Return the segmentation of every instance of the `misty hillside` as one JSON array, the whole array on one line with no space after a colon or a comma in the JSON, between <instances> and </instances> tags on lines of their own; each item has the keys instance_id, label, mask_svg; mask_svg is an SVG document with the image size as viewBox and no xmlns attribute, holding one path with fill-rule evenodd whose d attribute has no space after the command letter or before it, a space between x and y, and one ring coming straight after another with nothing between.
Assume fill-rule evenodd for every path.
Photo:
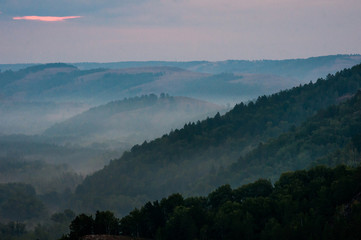
<instances>
[{"instance_id":1,"label":"misty hillside","mask_svg":"<svg viewBox=\"0 0 361 240\"><path fill-rule=\"evenodd\" d=\"M168 132L172 129L180 128L186 123L204 119L208 116L213 116L219 111L224 111L223 107L203 101L185 97L173 97L163 94L159 96L152 94L117 101L113 101L107 104L92 108L61 123L56 124L45 131L43 135L54 140L55 142L66 143L89 145L110 147L113 146L117 148L122 144L128 146L132 144L140 143L151 140Z\"/></svg>"},{"instance_id":2,"label":"misty hillside","mask_svg":"<svg viewBox=\"0 0 361 240\"><path fill-rule=\"evenodd\" d=\"M268 60L254 60L256 61L244 60L208 61L188 61L184 62L164 61L136 61L114 62L105 63L95 62L89 62L71 63L69 64L77 67L82 70L100 69L98 68L107 69L141 68L148 67L174 67L197 72L216 74L227 72L230 73L246 73L273 74L279 76L290 77L304 81L308 81L325 75L334 73L344 68L350 67L361 62L361 55L357 54L351 55L334 55L313 57L302 59ZM0 70L4 72L7 70L17 71L29 67L35 66L37 64L0 64Z\"/></svg>"},{"instance_id":3,"label":"misty hillside","mask_svg":"<svg viewBox=\"0 0 361 240\"><path fill-rule=\"evenodd\" d=\"M259 97L257 101L246 104L238 104L229 112L222 116L218 115L200 122L189 124L162 137L148 143L134 146L130 152L126 152L120 159L114 160L102 170L86 178L83 183L77 189L76 193L84 209L109 209L116 208L117 213L127 209L127 204L131 205L139 199L150 198L157 198L175 192L191 192L195 194L204 193L218 184L216 177L214 182L202 183L202 179L208 176L213 175L233 162L238 158L257 146L260 142L264 142L298 126L308 118L314 115L317 111L350 98L361 86L361 64L352 68L337 73L333 76L328 75L327 79L320 79L315 83L310 83L268 96ZM116 199L123 202L122 206L113 206L112 202ZM244 178L252 179L252 176L244 176ZM299 166L289 165L290 169ZM241 171L247 172L247 167ZM263 177L271 177L272 174ZM307 167L308 163L303 166Z\"/></svg>"},{"instance_id":4,"label":"misty hillside","mask_svg":"<svg viewBox=\"0 0 361 240\"><path fill-rule=\"evenodd\" d=\"M251 100L261 95L270 94L305 83L354 65L361 62L361 55L333 55L303 59L250 61L234 60L211 62L204 61L186 62L130 62L108 63L77 63L72 65L61 63L44 64L40 65L30 64L0 65L0 127L0 134L39 134L54 124L70 118L92 107L126 98L142 95L168 93L173 96L184 96L203 100L223 105L230 105Z\"/></svg>"},{"instance_id":5,"label":"misty hillside","mask_svg":"<svg viewBox=\"0 0 361 240\"><path fill-rule=\"evenodd\" d=\"M7 100L1 101L0 99L0 134L39 134L52 125L57 122L63 121L73 116L89 109L92 105L82 102L61 102L39 101L15 101Z\"/></svg>"},{"instance_id":6,"label":"misty hillside","mask_svg":"<svg viewBox=\"0 0 361 240\"><path fill-rule=\"evenodd\" d=\"M16 69L0 72L1 99L22 100L59 100L64 98L91 101L100 101L106 102L136 95L154 93L158 94L166 92L172 95L179 95L199 98L199 96L211 98L210 94L216 94L212 81L213 77L218 79L217 86L221 91L218 97L230 95L237 97L248 94L247 98L271 93L319 78L329 73L333 73L347 67L350 67L361 62L361 55L335 55L303 59L247 61L245 60L233 60L214 62L130 62L108 63L76 63L72 65L60 63L31 66L20 70ZM197 85L201 84L205 81L209 84L200 89ZM223 76L222 73L228 73L228 76ZM2 68L9 69L5 64ZM238 95L231 91L236 91ZM228 89L227 85L232 86ZM195 86L191 85L195 82Z\"/></svg>"},{"instance_id":7,"label":"misty hillside","mask_svg":"<svg viewBox=\"0 0 361 240\"><path fill-rule=\"evenodd\" d=\"M6 71L0 72L0 134L39 134L57 122L61 122L78 114L92 107L126 98L154 93L159 94L166 92L173 96L182 96L200 99L224 105L251 99L261 94L267 94L277 91L282 88L293 86L299 82L293 80L275 76L267 76L268 82L263 81L266 77L261 74L250 74L244 75L231 73L214 75L189 71L173 67L153 67L118 69L102 69L80 70L71 65L61 63L32 66L18 71Z\"/></svg>"},{"instance_id":8,"label":"misty hillside","mask_svg":"<svg viewBox=\"0 0 361 240\"><path fill-rule=\"evenodd\" d=\"M34 66L14 72L12 71L6 71L0 74L1 93L2 99L16 101L75 101L86 100L89 102L97 100L109 101L122 96L118 90L126 91L130 88L154 80L162 74L162 70L156 71L152 70L144 71L120 71L101 69L94 69L85 71L81 71L74 66L61 63L56 64L47 64ZM102 99L107 97L109 99Z\"/></svg>"},{"instance_id":9,"label":"misty hillside","mask_svg":"<svg viewBox=\"0 0 361 240\"><path fill-rule=\"evenodd\" d=\"M219 73L213 74L196 72L175 67L144 67L117 69L98 68L87 70L81 70L71 65L59 63L34 66L14 72L10 70L0 73L0 100L7 102L30 102L84 102L90 104L100 104L119 99L145 94L166 92L174 96L185 96L224 103L250 99L262 94L268 94L284 88L291 87L300 83L297 79L264 73ZM267 75L267 81L264 80Z\"/></svg>"}]
</instances>

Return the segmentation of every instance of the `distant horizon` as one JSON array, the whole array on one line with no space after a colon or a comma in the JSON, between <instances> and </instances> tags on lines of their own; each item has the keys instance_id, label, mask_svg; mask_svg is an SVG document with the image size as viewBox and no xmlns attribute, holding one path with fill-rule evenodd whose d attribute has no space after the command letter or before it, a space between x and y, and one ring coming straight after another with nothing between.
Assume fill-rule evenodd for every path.
<instances>
[{"instance_id":1,"label":"distant horizon","mask_svg":"<svg viewBox=\"0 0 361 240\"><path fill-rule=\"evenodd\" d=\"M26 62L6 63L2 63L1 61L0 65L31 65L52 64L56 63L73 64L81 64L83 63L88 64L86 63L93 64L91 63L98 64L106 64L127 62L131 63L132 62L176 62L180 63L185 62L215 62L238 61L248 61L252 62L263 61L276 61L299 60L303 60L307 59L324 57L341 56L361 56L361 53L340 53L338 54L318 55L306 57L286 58L278 58L280 59L275 58L253 59L241 59L243 58L236 59L232 59L210 60L203 59L197 60L198 59L193 60L130 60L108 61L71 61L65 62L67 61L33 62Z\"/></svg>"}]
</instances>

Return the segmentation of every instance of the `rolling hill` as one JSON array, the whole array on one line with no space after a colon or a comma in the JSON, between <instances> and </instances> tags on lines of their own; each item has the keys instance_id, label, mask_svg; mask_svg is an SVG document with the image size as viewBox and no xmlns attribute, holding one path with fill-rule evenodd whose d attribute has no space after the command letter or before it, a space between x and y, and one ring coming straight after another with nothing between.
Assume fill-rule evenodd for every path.
<instances>
[{"instance_id":1,"label":"rolling hill","mask_svg":"<svg viewBox=\"0 0 361 240\"><path fill-rule=\"evenodd\" d=\"M213 62L202 61L184 62L129 62L107 63L77 63L71 64L57 63L38 65L32 64L0 65L0 115L0 134L38 134L56 123L61 122L82 112L92 107L121 99L142 95L167 93L173 96L182 96L200 99L218 104L232 106L237 103L252 100L262 95L275 93L282 89L286 89L315 80L329 73L334 73L346 67L350 67L361 62L361 55L334 55L300 59L247 61L243 60L232 60Z\"/></svg>"},{"instance_id":2,"label":"rolling hill","mask_svg":"<svg viewBox=\"0 0 361 240\"><path fill-rule=\"evenodd\" d=\"M18 71L7 71L0 73L0 97L1 101L31 102L84 102L97 105L122 98L151 93L159 94L165 92L175 96L186 96L211 101L215 100L222 103L232 103L236 101L250 99L262 94L267 94L299 84L299 81L291 77L287 77L266 73L241 73L223 72L212 74L192 71L175 67L159 66L113 69L98 68L87 70L80 70L74 66L61 63L56 64L48 64L29 67ZM267 81L264 80L267 75Z\"/></svg>"},{"instance_id":3,"label":"rolling hill","mask_svg":"<svg viewBox=\"0 0 361 240\"><path fill-rule=\"evenodd\" d=\"M328 74L332 74L342 69L351 67L361 62L361 55L357 54L353 55L343 55L334 55L313 57L302 59L269 60L256 60L252 61L246 60L231 60L210 62L210 61L171 62L163 61L133 62L94 63L73 63L73 65L83 69L106 68L112 69L123 68L168 66L180 68L192 71L214 74L227 73L265 74L279 76L301 80L304 83L308 82Z\"/></svg>"},{"instance_id":4,"label":"rolling hill","mask_svg":"<svg viewBox=\"0 0 361 240\"><path fill-rule=\"evenodd\" d=\"M45 131L42 135L53 139L56 143L66 144L89 145L108 148L111 147L119 148L120 145L129 146L151 140L168 132L174 129L182 127L186 123L196 121L200 119L204 119L209 116L213 116L219 111L225 111L225 108L220 106L203 101L185 97L172 97L162 93L159 97L154 94L140 96L119 101L113 101L104 105L98 106L90 109L63 122L56 124Z\"/></svg>"}]
</instances>

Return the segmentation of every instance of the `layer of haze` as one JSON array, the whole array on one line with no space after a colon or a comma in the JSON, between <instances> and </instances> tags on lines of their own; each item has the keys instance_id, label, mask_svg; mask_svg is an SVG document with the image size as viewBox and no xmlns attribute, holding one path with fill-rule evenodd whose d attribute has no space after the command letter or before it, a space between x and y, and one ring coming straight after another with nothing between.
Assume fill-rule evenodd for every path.
<instances>
[{"instance_id":1,"label":"layer of haze","mask_svg":"<svg viewBox=\"0 0 361 240\"><path fill-rule=\"evenodd\" d=\"M108 0L103 1L69 0L58 1L48 0L0 0L0 63L53 62L71 62L94 61L101 62L143 60L174 60L178 61L195 60L256 59L275 59L296 58L343 53L361 53L361 33L359 24L361 20L361 0L316 0L312 1L294 0L226 0L222 1L212 0L137 0L130 1ZM16 20L17 17L27 18L27 16L50 17L61 17L82 16L82 18L72 18L53 22Z\"/></svg>"}]
</instances>

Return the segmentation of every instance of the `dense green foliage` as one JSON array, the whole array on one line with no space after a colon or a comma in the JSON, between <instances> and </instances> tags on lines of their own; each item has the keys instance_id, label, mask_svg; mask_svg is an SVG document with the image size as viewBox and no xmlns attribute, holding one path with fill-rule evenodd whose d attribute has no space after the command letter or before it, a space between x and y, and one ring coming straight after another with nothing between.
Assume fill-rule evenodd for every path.
<instances>
[{"instance_id":1,"label":"dense green foliage","mask_svg":"<svg viewBox=\"0 0 361 240\"><path fill-rule=\"evenodd\" d=\"M224 185L218 188L205 197L191 197L185 198L180 194L173 194L159 201L149 202L139 209L135 209L121 219L119 224L110 212L97 212L95 222L91 216L82 214L76 217L70 225L70 234L62 239L77 239L77 237L89 234L119 234L135 237L140 237L152 239L293 239L358 239L360 235L361 213L361 168L349 168L342 166L331 168L317 166L307 171L303 170L283 173L273 186L269 180L261 179L249 184L233 189L228 185ZM103 229L117 229L114 233ZM102 231L98 232L95 230L102 225ZM97 220L101 215L103 220Z\"/></svg>"},{"instance_id":2,"label":"dense green foliage","mask_svg":"<svg viewBox=\"0 0 361 240\"><path fill-rule=\"evenodd\" d=\"M224 171L219 172L218 177L219 181L237 186L242 183L265 176L275 179L280 173L290 170L303 169L318 164L324 164L330 166L334 166L342 163L351 166L356 166L360 164L361 157L360 146L361 124L361 90L354 97L347 101L336 106L334 105L324 110L319 111L317 114L306 121L300 126L272 140L265 143L260 143L259 146L249 153L242 157L234 164ZM342 151L336 157L332 157L338 151Z\"/></svg>"},{"instance_id":3,"label":"dense green foliage","mask_svg":"<svg viewBox=\"0 0 361 240\"><path fill-rule=\"evenodd\" d=\"M119 213L126 211L129 203L135 204L146 199L154 199L175 192L198 194L204 194L211 189L225 182L217 172L222 173L224 169L238 158L258 146L260 142L267 142L270 138L275 137L289 130L294 131L300 124L320 110L349 98L361 87L361 64L333 75L328 75L326 79L320 79L315 83L310 83L271 95L259 97L255 102L237 104L230 112L222 116L218 114L201 122L186 124L181 130L176 130L153 141L134 146L130 152L126 152L120 159L114 160L102 170L86 178L82 185L77 188L76 195L78 202L85 210L98 209L110 209ZM332 108L310 120L309 126L303 124L298 130L301 134L294 137L301 138L295 146L285 146L285 151L291 149L299 158L296 162L283 156L279 159L276 155L266 163L270 166L279 166L285 164L286 167L280 170L294 170L309 166L312 162L327 152L327 143L334 139L329 136L333 134L336 142L332 142L329 150L334 151L339 147L343 147L346 141L356 134L355 130L349 130L353 125L343 127L348 118L332 119ZM259 164L265 164L260 160L241 165L245 161L241 160L236 169L244 173L251 173L238 179L238 172L235 178L237 184L249 182L257 178L261 175L270 178L280 174L279 170L257 171ZM304 144L306 148L318 148L318 143L322 145L322 138L326 141L324 146L312 156L302 156L303 149L297 145ZM276 146L274 151L278 150L279 145L289 140L282 135L276 142L266 146ZM333 127L342 127L337 132L327 130ZM123 206L112 204L123 199ZM355 118L355 127L359 126L359 118ZM204 179L217 174L205 183ZM308 131L313 131L313 135L308 137ZM337 137L340 132L344 135ZM287 165L288 160L293 163ZM332 126L333 121L338 123ZM322 126L325 121L328 125ZM265 154L258 152L254 154Z\"/></svg>"},{"instance_id":4,"label":"dense green foliage","mask_svg":"<svg viewBox=\"0 0 361 240\"><path fill-rule=\"evenodd\" d=\"M67 235L65 235L60 239L65 240L79 240L82 236L95 234L96 235L119 235L120 231L119 219L116 218L112 212L108 211L101 212L97 211L94 218L85 214L81 214L77 216L71 223L69 229L70 227L70 233Z\"/></svg>"}]
</instances>

